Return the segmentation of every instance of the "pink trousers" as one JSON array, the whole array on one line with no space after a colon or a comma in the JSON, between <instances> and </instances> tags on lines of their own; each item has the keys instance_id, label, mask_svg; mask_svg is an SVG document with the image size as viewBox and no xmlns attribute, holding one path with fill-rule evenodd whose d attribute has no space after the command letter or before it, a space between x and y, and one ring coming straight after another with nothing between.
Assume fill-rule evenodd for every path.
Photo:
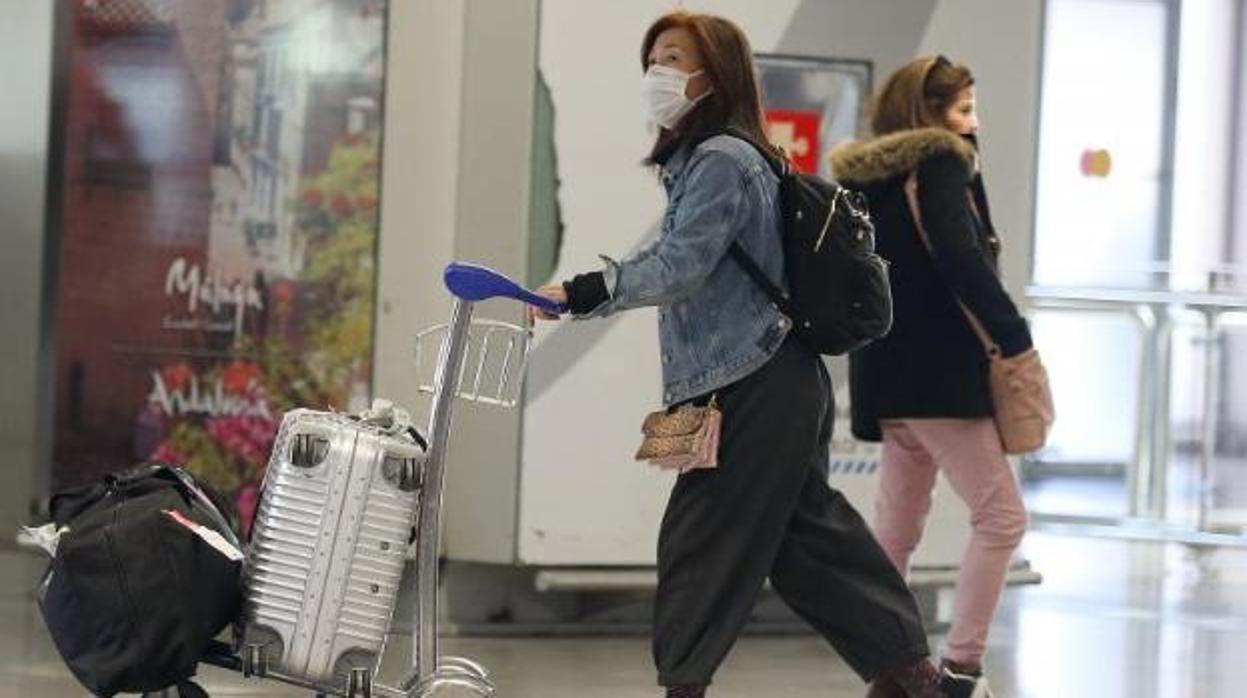
<instances>
[{"instance_id":1,"label":"pink trousers","mask_svg":"<svg viewBox=\"0 0 1247 698\"><path fill-rule=\"evenodd\" d=\"M942 470L952 487L970 510L971 536L961 564L956 585L952 623L943 655L954 662L980 664L985 650L988 631L999 602L1012 555L1025 532L1027 517L1015 476L1007 460L992 419L927 419L884 420L879 486L876 495L874 531L883 548L902 574L907 574L909 560L920 540L931 503L938 470Z\"/></svg>"}]
</instances>

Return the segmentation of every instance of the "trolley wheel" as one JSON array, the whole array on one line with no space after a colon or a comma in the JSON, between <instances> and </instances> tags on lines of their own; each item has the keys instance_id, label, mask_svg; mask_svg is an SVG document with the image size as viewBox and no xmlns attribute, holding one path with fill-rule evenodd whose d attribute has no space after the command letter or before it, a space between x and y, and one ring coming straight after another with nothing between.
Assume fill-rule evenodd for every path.
<instances>
[{"instance_id":1,"label":"trolley wheel","mask_svg":"<svg viewBox=\"0 0 1247 698\"><path fill-rule=\"evenodd\" d=\"M362 668L352 668L349 678L347 694L348 698L372 698L372 674L369 668L364 667Z\"/></svg>"},{"instance_id":2,"label":"trolley wheel","mask_svg":"<svg viewBox=\"0 0 1247 698\"><path fill-rule=\"evenodd\" d=\"M245 677L249 678L253 676L260 678L266 678L268 669L267 650L262 644L251 643L246 645L242 661L242 672Z\"/></svg>"}]
</instances>

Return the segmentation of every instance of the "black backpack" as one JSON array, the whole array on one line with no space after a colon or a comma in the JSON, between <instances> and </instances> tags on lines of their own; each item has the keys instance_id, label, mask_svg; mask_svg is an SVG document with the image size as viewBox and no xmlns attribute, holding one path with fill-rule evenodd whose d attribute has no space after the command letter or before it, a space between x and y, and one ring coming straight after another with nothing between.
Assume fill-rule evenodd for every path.
<instances>
[{"instance_id":1,"label":"black backpack","mask_svg":"<svg viewBox=\"0 0 1247 698\"><path fill-rule=\"evenodd\" d=\"M239 615L242 600L236 519L228 502L178 468L147 464L123 473L108 475L101 482L54 495L50 504L54 524L65 529L57 541L54 555L38 589L39 606L54 644L76 678L96 696L111 696L120 692L154 692L175 686L180 696L206 695L189 680L211 640Z\"/></svg>"},{"instance_id":2,"label":"black backpack","mask_svg":"<svg viewBox=\"0 0 1247 698\"><path fill-rule=\"evenodd\" d=\"M769 149L758 145L747 134L731 129L725 133L748 142L762 155L779 178L785 275L789 292L777 287L736 241L732 243L729 254L793 323L793 330L801 341L820 354L839 356L887 334L892 325L892 306L887 263L875 253L875 237L864 196L814 175L794 171L789 162Z\"/></svg>"}]
</instances>

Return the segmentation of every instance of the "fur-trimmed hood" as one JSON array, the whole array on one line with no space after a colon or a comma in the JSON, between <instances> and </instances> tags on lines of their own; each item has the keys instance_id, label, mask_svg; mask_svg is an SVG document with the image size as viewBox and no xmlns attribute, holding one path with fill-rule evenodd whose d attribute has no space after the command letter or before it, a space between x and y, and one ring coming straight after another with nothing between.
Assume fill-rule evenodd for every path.
<instances>
[{"instance_id":1,"label":"fur-trimmed hood","mask_svg":"<svg viewBox=\"0 0 1247 698\"><path fill-rule=\"evenodd\" d=\"M972 169L976 167L977 155L971 144L956 134L944 128L932 127L897 132L867 140L849 142L834 148L828 156L835 180L847 183L866 184L887 179L913 170L924 160L939 153L952 152L962 157Z\"/></svg>"}]
</instances>

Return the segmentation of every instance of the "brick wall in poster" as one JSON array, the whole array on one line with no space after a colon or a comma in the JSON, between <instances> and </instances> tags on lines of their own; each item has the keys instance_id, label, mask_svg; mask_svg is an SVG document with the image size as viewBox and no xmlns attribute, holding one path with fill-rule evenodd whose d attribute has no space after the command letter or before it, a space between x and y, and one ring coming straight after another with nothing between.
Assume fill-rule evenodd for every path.
<instances>
[{"instance_id":1,"label":"brick wall in poster","mask_svg":"<svg viewBox=\"0 0 1247 698\"><path fill-rule=\"evenodd\" d=\"M113 22L91 16L89 4L76 3L64 139L65 172L56 322L54 487L67 486L136 461L136 417L151 388L150 367L163 355L211 349L211 340L195 334L162 329L162 318L177 306L163 291L170 262L181 256L192 264L203 264L212 201L211 174L214 112L225 45L225 3L213 0L177 3L173 21Z\"/></svg>"}]
</instances>

